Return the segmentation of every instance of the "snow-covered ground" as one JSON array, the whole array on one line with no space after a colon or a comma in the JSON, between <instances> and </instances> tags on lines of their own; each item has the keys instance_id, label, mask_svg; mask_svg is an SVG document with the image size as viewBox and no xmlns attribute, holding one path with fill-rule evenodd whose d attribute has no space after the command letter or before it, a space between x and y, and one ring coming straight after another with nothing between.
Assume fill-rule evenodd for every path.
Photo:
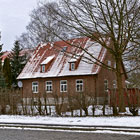
<instances>
[{"instance_id":1,"label":"snow-covered ground","mask_svg":"<svg viewBox=\"0 0 140 140\"><path fill-rule=\"evenodd\" d=\"M102 106L98 106L97 108L96 106L95 115L97 117L78 117L80 113L79 109L74 111L74 116L78 116L76 117L70 117L70 116L70 112L65 112L67 113L63 115L65 116L69 116L69 117L54 117L55 115L55 113L53 114L54 116L33 116L15 115L0 115L0 124L1 122L12 123L28 123L45 124L53 124L78 125L98 125L102 126L106 125L111 126L121 126L140 127L140 116L135 117L131 116L124 116L127 115L132 115L129 111L129 110L127 107L126 110L125 115L121 117L115 117L105 116L107 117L102 116L103 114L102 110ZM105 113L107 114L105 115L112 115L112 110L110 107L106 107ZM91 115L92 114L91 109L91 107L88 107L89 115ZM140 109L139 112L138 114L140 114ZM81 113L84 114L84 112Z\"/></svg>"},{"instance_id":2,"label":"snow-covered ground","mask_svg":"<svg viewBox=\"0 0 140 140\"><path fill-rule=\"evenodd\" d=\"M60 124L77 125L101 125L118 126L125 126L140 127L140 116L136 117L56 117L40 116L36 116L32 117L28 116L17 116L5 115L1 115L0 118L0 122L17 123L31 123L48 124Z\"/></svg>"},{"instance_id":3,"label":"snow-covered ground","mask_svg":"<svg viewBox=\"0 0 140 140\"><path fill-rule=\"evenodd\" d=\"M52 116L34 116L14 115L0 115L0 123L28 123L34 125L34 123L37 124L48 124L67 125L82 125L77 127L82 128L80 127L86 128L84 127L90 128L89 125L92 126L100 126L118 126L118 128L112 127L111 128L111 129L116 129L114 130L113 131L108 129L110 127L101 127L103 128L102 130L90 131L89 132L89 133L110 133L121 134L136 135L140 135L140 130L139 128L119 128L119 126L124 127L140 127L140 116L135 117L133 117L128 108L126 108L126 112L120 117L112 117L108 115L112 115L112 110L110 107L106 107L105 114L109 116L103 116L102 106L97 106L95 112L95 117L77 117L80 115L80 111L78 110L74 110L74 116L78 116L76 117L71 117L70 118L71 114L69 111L62 115L66 117L54 117L56 116L55 112L52 112ZM5 126L4 128L3 124L1 128L0 126L0 129L24 129L21 127L14 127L14 125L13 125L8 128L8 126ZM25 127L24 130L40 130L47 131L47 129L39 128L33 128ZM61 130L57 129L53 128L55 129L49 129L49 131L70 131L71 133L71 130ZM90 107L88 108L89 114L90 115L92 115L92 108ZM87 132L89 131L82 131L80 129L76 131L79 132ZM140 115L140 109L138 113ZM123 131L123 129L127 130L125 131ZM84 115L84 112L81 113ZM82 126L85 125L85 127Z\"/></svg>"}]
</instances>

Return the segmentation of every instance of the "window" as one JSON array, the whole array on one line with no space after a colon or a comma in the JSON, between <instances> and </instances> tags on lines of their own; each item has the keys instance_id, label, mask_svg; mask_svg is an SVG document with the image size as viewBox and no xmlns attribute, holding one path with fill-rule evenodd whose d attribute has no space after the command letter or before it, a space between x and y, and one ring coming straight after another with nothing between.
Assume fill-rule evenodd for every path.
<instances>
[{"instance_id":1,"label":"window","mask_svg":"<svg viewBox=\"0 0 140 140\"><path fill-rule=\"evenodd\" d=\"M105 79L104 82L104 91L108 91L108 80Z\"/></svg>"},{"instance_id":2,"label":"window","mask_svg":"<svg viewBox=\"0 0 140 140\"><path fill-rule=\"evenodd\" d=\"M45 72L45 65L42 65L42 72Z\"/></svg>"},{"instance_id":3,"label":"window","mask_svg":"<svg viewBox=\"0 0 140 140\"><path fill-rule=\"evenodd\" d=\"M115 80L113 80L113 88L116 89L117 87L117 81Z\"/></svg>"},{"instance_id":4,"label":"window","mask_svg":"<svg viewBox=\"0 0 140 140\"><path fill-rule=\"evenodd\" d=\"M67 46L64 46L61 51L62 52L66 52L67 48Z\"/></svg>"},{"instance_id":5,"label":"window","mask_svg":"<svg viewBox=\"0 0 140 140\"><path fill-rule=\"evenodd\" d=\"M111 66L111 61L109 59L107 62L108 67L109 66Z\"/></svg>"},{"instance_id":6,"label":"window","mask_svg":"<svg viewBox=\"0 0 140 140\"><path fill-rule=\"evenodd\" d=\"M71 63L71 70L75 70L75 63Z\"/></svg>"},{"instance_id":7,"label":"window","mask_svg":"<svg viewBox=\"0 0 140 140\"><path fill-rule=\"evenodd\" d=\"M67 81L66 80L62 80L61 82L60 80L60 92L67 92Z\"/></svg>"},{"instance_id":8,"label":"window","mask_svg":"<svg viewBox=\"0 0 140 140\"><path fill-rule=\"evenodd\" d=\"M114 64L114 68L116 68L116 61Z\"/></svg>"},{"instance_id":9,"label":"window","mask_svg":"<svg viewBox=\"0 0 140 140\"><path fill-rule=\"evenodd\" d=\"M53 88L52 85L52 81L46 81L46 92L52 92Z\"/></svg>"},{"instance_id":10,"label":"window","mask_svg":"<svg viewBox=\"0 0 140 140\"><path fill-rule=\"evenodd\" d=\"M32 82L32 92L34 93L38 93L38 82Z\"/></svg>"},{"instance_id":11,"label":"window","mask_svg":"<svg viewBox=\"0 0 140 140\"><path fill-rule=\"evenodd\" d=\"M83 80L76 80L76 91L78 92L82 92L83 90Z\"/></svg>"}]
</instances>

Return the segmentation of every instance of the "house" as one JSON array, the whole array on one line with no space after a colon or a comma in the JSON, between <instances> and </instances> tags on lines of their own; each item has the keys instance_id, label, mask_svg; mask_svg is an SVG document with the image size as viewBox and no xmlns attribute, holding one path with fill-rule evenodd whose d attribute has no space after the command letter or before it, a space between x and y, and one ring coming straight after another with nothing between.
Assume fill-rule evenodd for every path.
<instances>
[{"instance_id":1,"label":"house","mask_svg":"<svg viewBox=\"0 0 140 140\"><path fill-rule=\"evenodd\" d=\"M109 95L107 92L108 89L117 88L115 73L109 69L102 67L98 64L98 60L110 66L115 67L115 62L112 56L108 53L106 49L100 45L89 38L84 37L82 38L73 39L66 41L59 41L45 44L41 44L37 47L32 56L27 63L23 70L20 74L17 79L22 82L23 88L23 98L28 99L28 103L34 97L35 100L38 96L43 97L44 95L48 97L52 103L51 99L53 94L62 95L66 95L86 93L95 96L98 104L103 103L105 99L109 99ZM107 45L110 45L109 40ZM91 53L89 54L85 52Z\"/></svg>"},{"instance_id":2,"label":"house","mask_svg":"<svg viewBox=\"0 0 140 140\"><path fill-rule=\"evenodd\" d=\"M7 51L3 52L3 53L1 57L0 56L2 63L3 66L4 62L5 59L10 57L11 53L10 51Z\"/></svg>"},{"instance_id":3,"label":"house","mask_svg":"<svg viewBox=\"0 0 140 140\"><path fill-rule=\"evenodd\" d=\"M11 58L12 56L12 51L7 51L3 52L2 56L0 56L1 62L2 60L2 65L3 65L6 58ZM19 55L22 56L27 55L27 58L28 60L33 52L33 49L24 49L22 50L21 50Z\"/></svg>"}]
</instances>

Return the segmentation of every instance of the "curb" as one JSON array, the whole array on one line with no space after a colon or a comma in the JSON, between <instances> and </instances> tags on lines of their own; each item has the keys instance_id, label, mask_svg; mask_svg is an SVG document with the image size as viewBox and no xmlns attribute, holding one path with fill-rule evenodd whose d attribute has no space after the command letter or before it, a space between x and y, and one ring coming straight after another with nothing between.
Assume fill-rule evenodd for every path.
<instances>
[{"instance_id":1,"label":"curb","mask_svg":"<svg viewBox=\"0 0 140 140\"><path fill-rule=\"evenodd\" d=\"M30 123L32 124L26 123L10 123L2 122L4 123L0 123L0 128L20 128L24 130L25 129L34 129L51 130L62 130L79 131L91 131L89 132L103 131L120 132L124 132L139 133L140 135L140 127L135 127L119 126L103 126L99 125L97 126L91 125L93 126L89 125L67 125L51 124L36 124Z\"/></svg>"}]
</instances>

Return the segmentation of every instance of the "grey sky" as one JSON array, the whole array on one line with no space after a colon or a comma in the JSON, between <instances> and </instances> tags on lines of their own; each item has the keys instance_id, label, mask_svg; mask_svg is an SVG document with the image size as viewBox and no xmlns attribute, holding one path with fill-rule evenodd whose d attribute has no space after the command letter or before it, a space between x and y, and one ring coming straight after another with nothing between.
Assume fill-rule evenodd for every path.
<instances>
[{"instance_id":1,"label":"grey sky","mask_svg":"<svg viewBox=\"0 0 140 140\"><path fill-rule=\"evenodd\" d=\"M1 39L1 43L3 43L4 44L3 49L3 51L7 50L11 50L13 48L13 44L16 39L17 35L18 36L25 31L27 25L30 19L29 15L34 8L36 7L37 3L40 0L0 0L0 29L2 38Z\"/></svg>"}]
</instances>

